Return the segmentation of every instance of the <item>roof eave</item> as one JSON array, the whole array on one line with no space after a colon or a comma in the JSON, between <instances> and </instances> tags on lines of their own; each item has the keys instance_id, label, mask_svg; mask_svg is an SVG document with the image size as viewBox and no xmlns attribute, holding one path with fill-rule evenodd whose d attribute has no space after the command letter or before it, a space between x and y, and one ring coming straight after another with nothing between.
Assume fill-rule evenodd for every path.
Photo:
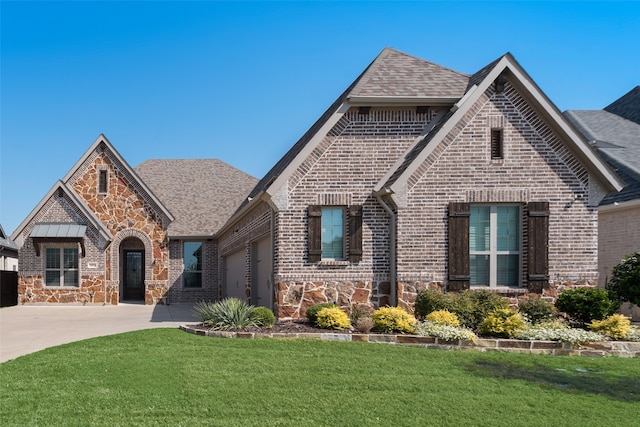
<instances>
[{"instance_id":1,"label":"roof eave","mask_svg":"<svg viewBox=\"0 0 640 427\"><path fill-rule=\"evenodd\" d=\"M399 97L397 96L349 96L347 99L350 105L355 107L362 106L382 106L386 107L391 106L452 106L461 98L457 97L434 97L412 96Z\"/></svg>"}]
</instances>

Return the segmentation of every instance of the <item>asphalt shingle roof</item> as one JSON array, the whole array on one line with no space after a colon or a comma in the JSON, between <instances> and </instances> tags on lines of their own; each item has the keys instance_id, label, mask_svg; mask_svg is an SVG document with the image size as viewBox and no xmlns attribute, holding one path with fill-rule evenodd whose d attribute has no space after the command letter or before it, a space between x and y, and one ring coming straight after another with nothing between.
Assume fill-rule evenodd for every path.
<instances>
[{"instance_id":1,"label":"asphalt shingle roof","mask_svg":"<svg viewBox=\"0 0 640 427\"><path fill-rule=\"evenodd\" d=\"M367 70L350 93L351 96L373 96L378 97L382 96L399 97L429 97L460 98L464 93L469 81L469 76L422 59L414 57L390 48L385 48Z\"/></svg>"},{"instance_id":2,"label":"asphalt shingle roof","mask_svg":"<svg viewBox=\"0 0 640 427\"><path fill-rule=\"evenodd\" d=\"M0 248L3 248L8 250L11 252L16 252L17 254L18 248L17 244L6 235L2 226L1 224L0 227Z\"/></svg>"},{"instance_id":3,"label":"asphalt shingle roof","mask_svg":"<svg viewBox=\"0 0 640 427\"><path fill-rule=\"evenodd\" d=\"M604 110L568 110L564 114L596 149L598 153L625 182L627 185L622 191L607 195L600 205L604 205L631 200L640 199L640 124Z\"/></svg>"},{"instance_id":4,"label":"asphalt shingle roof","mask_svg":"<svg viewBox=\"0 0 640 427\"><path fill-rule=\"evenodd\" d=\"M363 97L367 96L372 97L461 98L469 85L469 76L421 59L403 53L391 48L385 48L378 56L334 102L317 121L293 146L260 181L251 192L249 196L254 197L266 190L273 181L282 174L287 167L305 147L317 132L346 100L351 96ZM246 204L246 200L238 209L239 211Z\"/></svg>"},{"instance_id":5,"label":"asphalt shingle roof","mask_svg":"<svg viewBox=\"0 0 640 427\"><path fill-rule=\"evenodd\" d=\"M173 215L175 219L168 227L169 236L206 236L215 234L230 217L238 206L245 200L250 191L257 184L257 179L241 171L218 159L149 159L133 169Z\"/></svg>"},{"instance_id":6,"label":"asphalt shingle roof","mask_svg":"<svg viewBox=\"0 0 640 427\"><path fill-rule=\"evenodd\" d=\"M640 124L640 86L637 86L620 98L604 108L604 110Z\"/></svg>"}]
</instances>

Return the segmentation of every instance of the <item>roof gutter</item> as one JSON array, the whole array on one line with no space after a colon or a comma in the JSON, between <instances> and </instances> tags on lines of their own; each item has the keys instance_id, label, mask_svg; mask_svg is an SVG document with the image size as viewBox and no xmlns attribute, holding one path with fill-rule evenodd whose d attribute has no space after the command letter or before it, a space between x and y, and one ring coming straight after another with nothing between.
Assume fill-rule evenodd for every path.
<instances>
[{"instance_id":1,"label":"roof gutter","mask_svg":"<svg viewBox=\"0 0 640 427\"><path fill-rule=\"evenodd\" d=\"M390 279L389 277L390 285L390 305L395 307L398 303L397 292L397 258L396 247L397 225L397 219L396 214L387 203L383 200L382 196L392 194L391 190L385 187L385 188L373 193L378 202L389 215L390 219L389 236L389 271Z\"/></svg>"},{"instance_id":2,"label":"roof gutter","mask_svg":"<svg viewBox=\"0 0 640 427\"><path fill-rule=\"evenodd\" d=\"M450 106L456 103L461 98L457 97L435 97L413 96L398 97L396 96L349 96L348 99L350 105L355 106L435 106Z\"/></svg>"}]
</instances>

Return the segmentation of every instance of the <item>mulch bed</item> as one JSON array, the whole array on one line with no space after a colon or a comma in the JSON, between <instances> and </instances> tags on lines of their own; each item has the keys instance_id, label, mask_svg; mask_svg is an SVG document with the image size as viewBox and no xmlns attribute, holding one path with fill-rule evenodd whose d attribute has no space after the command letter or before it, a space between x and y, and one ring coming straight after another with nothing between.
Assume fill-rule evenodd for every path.
<instances>
[{"instance_id":1,"label":"mulch bed","mask_svg":"<svg viewBox=\"0 0 640 427\"><path fill-rule=\"evenodd\" d=\"M242 332L265 333L293 333L291 334L300 333L340 333L344 334L355 333L360 333L354 330L343 330L323 329L314 327L307 323L298 321L283 321L275 323L271 328L263 327L248 327L240 329L231 329L230 332ZM199 324L197 325L188 325L194 329L205 330L210 330L212 329L203 324Z\"/></svg>"}]
</instances>

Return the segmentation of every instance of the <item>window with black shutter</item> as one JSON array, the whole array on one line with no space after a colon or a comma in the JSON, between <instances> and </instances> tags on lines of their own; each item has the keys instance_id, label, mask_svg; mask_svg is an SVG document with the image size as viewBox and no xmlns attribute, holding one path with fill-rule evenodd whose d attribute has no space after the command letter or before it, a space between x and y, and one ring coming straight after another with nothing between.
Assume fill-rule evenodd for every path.
<instances>
[{"instance_id":1,"label":"window with black shutter","mask_svg":"<svg viewBox=\"0 0 640 427\"><path fill-rule=\"evenodd\" d=\"M347 207L341 206L331 206L311 205L308 209L308 262L319 262L323 260L359 262L362 258L362 205L355 205Z\"/></svg>"},{"instance_id":2,"label":"window with black shutter","mask_svg":"<svg viewBox=\"0 0 640 427\"><path fill-rule=\"evenodd\" d=\"M448 220L449 236L448 263L449 273L447 290L452 291L461 291L469 288L470 282L469 255L469 233L470 207L469 203L450 202L449 207Z\"/></svg>"},{"instance_id":3,"label":"window with black shutter","mask_svg":"<svg viewBox=\"0 0 640 427\"><path fill-rule=\"evenodd\" d=\"M549 222L549 202L531 202L527 204L528 226L528 241L527 248L528 260L527 271L528 275L527 285L529 292L541 293L543 289L547 287L549 279L548 264L548 244Z\"/></svg>"}]
</instances>

